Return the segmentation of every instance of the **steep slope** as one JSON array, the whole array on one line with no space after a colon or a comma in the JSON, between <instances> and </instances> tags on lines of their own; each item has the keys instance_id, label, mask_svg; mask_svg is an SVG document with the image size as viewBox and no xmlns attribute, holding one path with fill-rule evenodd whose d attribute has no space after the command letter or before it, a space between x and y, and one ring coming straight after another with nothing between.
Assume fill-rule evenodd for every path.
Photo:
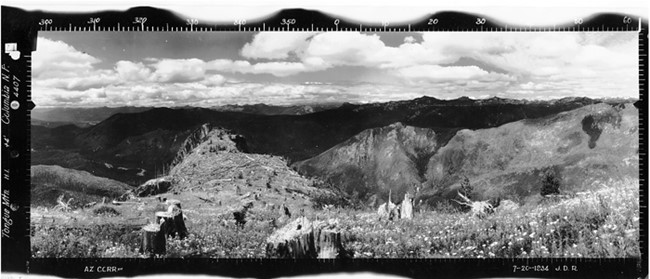
<instances>
[{"instance_id":1,"label":"steep slope","mask_svg":"<svg viewBox=\"0 0 650 279\"><path fill-rule=\"evenodd\" d=\"M292 165L301 172L313 176L318 176L340 187L349 193L357 192L362 199L373 197L381 201L386 201L390 189L395 197L402 196L408 190L413 190L419 186L423 179L426 163L438 148L440 139L433 130L429 129L406 126L398 122L385 127L370 129L364 131L359 134L313 158Z\"/></svg>"},{"instance_id":2,"label":"steep slope","mask_svg":"<svg viewBox=\"0 0 650 279\"><path fill-rule=\"evenodd\" d=\"M110 179L94 176L87 172L63 168L59 166L53 166L37 165L31 167L31 206L53 206L57 204L56 200L60 195L64 195L66 202L69 198L73 198L70 205L79 206L92 202L99 202L105 197L110 200L123 194L127 191L133 188L123 183Z\"/></svg>"},{"instance_id":3,"label":"steep slope","mask_svg":"<svg viewBox=\"0 0 650 279\"><path fill-rule=\"evenodd\" d=\"M460 179L465 176L469 178L475 189L476 198L504 197L523 201L530 197L539 196L543 172L549 169L554 170L561 183L561 191L568 193L580 191L598 184L605 183L611 179L637 178L639 169L638 156L638 110L631 104L614 106L603 104L596 104L552 116L509 123L496 128L476 130L461 130L429 160L426 176L429 187L424 191L424 196L433 197L452 197L458 188Z\"/></svg>"},{"instance_id":4,"label":"steep slope","mask_svg":"<svg viewBox=\"0 0 650 279\"><path fill-rule=\"evenodd\" d=\"M295 163L294 167L302 173L324 179L350 193L357 191L364 198L377 198L381 201L385 200L390 188L397 199L407 190L419 190L416 199L435 204L438 200L455 198L461 180L467 177L474 188L473 199L506 198L522 202L539 197L543 173L552 169L559 179L563 193L573 193L613 179L636 178L638 174L638 110L631 104L617 105L595 104L541 118L521 120L490 129L458 130L450 139L429 129L405 126L400 123L364 131L359 134L313 158Z\"/></svg>"},{"instance_id":5,"label":"steep slope","mask_svg":"<svg viewBox=\"0 0 650 279\"><path fill-rule=\"evenodd\" d=\"M32 137L31 143L32 149L38 150L65 149L71 149L75 147L74 144L75 138L83 132L83 129L70 124L50 128L45 126L35 125L31 127L31 133Z\"/></svg>"}]
</instances>

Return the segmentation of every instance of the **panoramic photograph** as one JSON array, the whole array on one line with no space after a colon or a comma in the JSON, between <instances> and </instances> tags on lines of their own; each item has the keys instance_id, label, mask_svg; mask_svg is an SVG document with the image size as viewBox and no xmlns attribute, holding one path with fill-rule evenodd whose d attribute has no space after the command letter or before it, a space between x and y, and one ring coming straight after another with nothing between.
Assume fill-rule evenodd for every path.
<instances>
[{"instance_id":1,"label":"panoramic photograph","mask_svg":"<svg viewBox=\"0 0 650 279\"><path fill-rule=\"evenodd\" d=\"M580 258L640 258L639 237L639 131L638 32L80 32L40 32L32 59L32 101L37 105L31 113L31 257L38 258Z\"/></svg>"}]
</instances>

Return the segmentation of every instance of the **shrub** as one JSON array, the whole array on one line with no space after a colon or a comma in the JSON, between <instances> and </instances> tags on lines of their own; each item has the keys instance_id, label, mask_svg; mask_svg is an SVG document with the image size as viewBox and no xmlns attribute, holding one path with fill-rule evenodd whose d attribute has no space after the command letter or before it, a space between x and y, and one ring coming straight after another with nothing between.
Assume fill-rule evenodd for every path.
<instances>
[{"instance_id":1,"label":"shrub","mask_svg":"<svg viewBox=\"0 0 650 279\"><path fill-rule=\"evenodd\" d=\"M324 206L329 205L333 205L331 206L342 208L342 207L346 207L350 204L342 197L334 194L326 193L316 194L313 198L312 196L313 208L318 209L322 209Z\"/></svg>"},{"instance_id":2,"label":"shrub","mask_svg":"<svg viewBox=\"0 0 650 279\"><path fill-rule=\"evenodd\" d=\"M461 188L460 192L467 197L471 199L473 194L473 188L467 176L464 176L461 182Z\"/></svg>"},{"instance_id":3,"label":"shrub","mask_svg":"<svg viewBox=\"0 0 650 279\"><path fill-rule=\"evenodd\" d=\"M560 192L559 187L560 189L560 182L555 171L551 170L549 170L544 173L540 194L545 197L545 196L555 194L559 194Z\"/></svg>"},{"instance_id":4,"label":"shrub","mask_svg":"<svg viewBox=\"0 0 650 279\"><path fill-rule=\"evenodd\" d=\"M433 207L433 211L440 213L452 214L459 213L460 211L459 207L455 205L455 204L448 200L442 200L436 202Z\"/></svg>"},{"instance_id":5,"label":"shrub","mask_svg":"<svg viewBox=\"0 0 650 279\"><path fill-rule=\"evenodd\" d=\"M121 215L119 211L118 211L112 207L108 206L101 206L93 210L93 213L96 215L115 216L117 216Z\"/></svg>"}]
</instances>

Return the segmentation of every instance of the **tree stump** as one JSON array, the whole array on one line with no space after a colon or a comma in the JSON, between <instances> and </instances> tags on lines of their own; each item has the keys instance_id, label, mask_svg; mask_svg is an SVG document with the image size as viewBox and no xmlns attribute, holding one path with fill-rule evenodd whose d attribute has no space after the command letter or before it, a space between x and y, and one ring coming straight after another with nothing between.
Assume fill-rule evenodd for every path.
<instances>
[{"instance_id":1,"label":"tree stump","mask_svg":"<svg viewBox=\"0 0 650 279\"><path fill-rule=\"evenodd\" d=\"M322 229L318 235L318 249L319 247L318 256L319 259L326 259L341 258L343 250L341 232L331 229Z\"/></svg>"},{"instance_id":2,"label":"tree stump","mask_svg":"<svg viewBox=\"0 0 650 279\"><path fill-rule=\"evenodd\" d=\"M159 225L155 224L149 224L143 227L143 238L140 250L141 253L147 253L151 255L155 254L162 255L166 253L166 239L165 235L161 230Z\"/></svg>"},{"instance_id":3,"label":"tree stump","mask_svg":"<svg viewBox=\"0 0 650 279\"><path fill-rule=\"evenodd\" d=\"M266 251L268 257L275 258L341 258L347 256L343 247L341 233L336 227L336 220L327 222L321 221L310 222L306 217L300 217L274 232L272 235L267 238L267 246Z\"/></svg>"},{"instance_id":4,"label":"tree stump","mask_svg":"<svg viewBox=\"0 0 650 279\"><path fill-rule=\"evenodd\" d=\"M156 223L160 225L160 230L164 233L165 237L170 236L174 237L177 236L182 239L186 237L188 233L187 229L184 223L183 216L181 211L178 207L174 205L170 205L168 211L164 212L155 212Z\"/></svg>"}]
</instances>

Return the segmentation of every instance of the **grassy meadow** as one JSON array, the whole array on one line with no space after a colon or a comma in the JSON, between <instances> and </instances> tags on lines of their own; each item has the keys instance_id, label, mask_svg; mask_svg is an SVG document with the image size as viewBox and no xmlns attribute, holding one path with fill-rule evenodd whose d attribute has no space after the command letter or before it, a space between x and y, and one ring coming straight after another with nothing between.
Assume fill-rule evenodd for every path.
<instances>
[{"instance_id":1,"label":"grassy meadow","mask_svg":"<svg viewBox=\"0 0 650 279\"><path fill-rule=\"evenodd\" d=\"M318 209L304 213L310 219L336 219L339 227L344 233L344 246L354 258L515 258L538 257L639 257L639 181L622 180L605 182L595 190L573 194L567 197L544 199L535 204L523 205L516 209L501 210L480 219L468 213L441 208L424 210L416 209L413 220L380 221L373 209L359 210L346 208ZM141 227L151 221L150 216L159 209L156 199L142 199L141 203L114 205L109 204L68 211L53 210L42 207L33 208L31 219L32 257L148 257L138 252L141 239ZM184 239L168 239L166 257L265 258L266 237L287 222L282 220L280 211L259 207L249 211L248 222L242 227L238 227L226 207L216 207L198 200L189 194L182 193L172 198L182 200L189 236Z\"/></svg>"}]
</instances>

